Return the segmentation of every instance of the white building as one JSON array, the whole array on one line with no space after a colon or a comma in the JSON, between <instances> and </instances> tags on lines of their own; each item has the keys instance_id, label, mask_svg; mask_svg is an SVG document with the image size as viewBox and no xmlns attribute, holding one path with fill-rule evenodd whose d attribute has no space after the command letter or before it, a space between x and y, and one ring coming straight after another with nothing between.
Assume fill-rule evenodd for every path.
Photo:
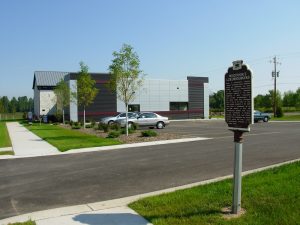
<instances>
[{"instance_id":1,"label":"white building","mask_svg":"<svg viewBox=\"0 0 300 225\"><path fill-rule=\"evenodd\" d=\"M152 111L162 115L168 116L172 119L179 118L209 118L209 102L208 81L208 77L187 77L187 80L145 80L142 87L136 91L136 97L134 101L129 104L129 111ZM52 115L56 113L56 99L53 90L57 83L62 79L67 82L72 92L77 92L76 88L78 73L45 71L35 71L33 85L34 93L34 112L36 116L45 115ZM99 92L92 104L86 108L86 116L95 119L125 111L125 107L124 103L117 99L117 94L109 91L105 85L109 80L110 75L103 73L91 73L92 78L96 81L96 87L99 88ZM70 120L77 121L83 116L83 109L73 100L67 110Z\"/></svg>"}]
</instances>

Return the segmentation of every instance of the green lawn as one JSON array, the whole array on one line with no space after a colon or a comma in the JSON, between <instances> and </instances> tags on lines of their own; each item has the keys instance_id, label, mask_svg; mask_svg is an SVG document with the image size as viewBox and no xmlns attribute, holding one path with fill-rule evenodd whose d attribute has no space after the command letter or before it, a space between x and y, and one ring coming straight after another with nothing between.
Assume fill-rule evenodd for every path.
<instances>
[{"instance_id":1,"label":"green lawn","mask_svg":"<svg viewBox=\"0 0 300 225\"><path fill-rule=\"evenodd\" d=\"M242 201L242 206L247 212L239 218L229 220L223 218L220 212L221 208L230 206L232 199L232 179L193 188L143 199L128 205L133 209L143 216L149 221L155 225L209 225L233 224L242 225L274 225L295 225L300 223L300 162L246 176L243 178Z\"/></svg>"},{"instance_id":2,"label":"green lawn","mask_svg":"<svg viewBox=\"0 0 300 225\"><path fill-rule=\"evenodd\" d=\"M91 147L105 146L121 144L118 140L102 138L92 135L85 134L79 131L75 130L71 130L60 127L56 125L52 125L46 124L39 125L39 123L35 123L31 126L27 125L24 125L31 131L63 152L72 149Z\"/></svg>"},{"instance_id":3,"label":"green lawn","mask_svg":"<svg viewBox=\"0 0 300 225\"><path fill-rule=\"evenodd\" d=\"M270 120L279 121L300 121L300 114L298 115L286 115L280 118L273 118Z\"/></svg>"},{"instance_id":4,"label":"green lawn","mask_svg":"<svg viewBox=\"0 0 300 225\"><path fill-rule=\"evenodd\" d=\"M11 145L10 137L9 136L6 126L5 122L0 122L0 148L6 147L10 147Z\"/></svg>"}]
</instances>

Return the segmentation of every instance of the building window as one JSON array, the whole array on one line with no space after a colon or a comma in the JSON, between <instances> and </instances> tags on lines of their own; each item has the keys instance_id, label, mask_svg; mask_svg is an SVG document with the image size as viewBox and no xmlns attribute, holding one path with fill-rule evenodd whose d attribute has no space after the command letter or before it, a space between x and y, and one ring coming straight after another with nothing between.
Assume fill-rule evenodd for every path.
<instances>
[{"instance_id":1,"label":"building window","mask_svg":"<svg viewBox=\"0 0 300 225\"><path fill-rule=\"evenodd\" d=\"M188 109L188 102L170 102L170 111L176 110L179 111L187 111Z\"/></svg>"},{"instance_id":2,"label":"building window","mask_svg":"<svg viewBox=\"0 0 300 225\"><path fill-rule=\"evenodd\" d=\"M131 104L133 105L128 105L128 111L131 112L140 112L140 105L138 104Z\"/></svg>"}]
</instances>

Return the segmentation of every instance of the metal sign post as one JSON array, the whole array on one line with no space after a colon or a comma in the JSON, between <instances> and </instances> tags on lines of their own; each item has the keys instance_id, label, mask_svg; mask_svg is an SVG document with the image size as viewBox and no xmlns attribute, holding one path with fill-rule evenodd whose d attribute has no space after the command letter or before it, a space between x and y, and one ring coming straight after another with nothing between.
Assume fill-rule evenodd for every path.
<instances>
[{"instance_id":1,"label":"metal sign post","mask_svg":"<svg viewBox=\"0 0 300 225\"><path fill-rule=\"evenodd\" d=\"M241 209L241 190L242 176L241 178L242 170L242 153L243 147L242 143L243 139L243 133L251 131L249 125L253 123L253 109L252 86L252 73L247 66L243 64L243 61L234 61L232 67L229 67L227 72L225 75L225 120L229 127L234 133L235 150L234 153L234 169L233 176L234 174L233 185L233 196L232 213L236 214L240 213Z\"/></svg>"}]
</instances>

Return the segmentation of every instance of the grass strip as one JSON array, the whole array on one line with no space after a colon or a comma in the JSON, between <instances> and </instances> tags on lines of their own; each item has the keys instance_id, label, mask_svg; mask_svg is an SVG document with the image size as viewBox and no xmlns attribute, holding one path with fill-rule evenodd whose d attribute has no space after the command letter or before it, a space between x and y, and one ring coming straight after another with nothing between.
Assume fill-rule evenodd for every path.
<instances>
[{"instance_id":1,"label":"grass strip","mask_svg":"<svg viewBox=\"0 0 300 225\"><path fill-rule=\"evenodd\" d=\"M113 139L108 139L87 134L81 132L77 130L72 130L66 129L56 125L44 124L35 123L32 125L25 125L25 127L40 137L54 146L59 150L63 152L71 149L75 149L91 147L107 146L121 144L121 142L117 140Z\"/></svg>"},{"instance_id":2,"label":"grass strip","mask_svg":"<svg viewBox=\"0 0 300 225\"><path fill-rule=\"evenodd\" d=\"M243 177L242 190L242 207L246 209L246 213L240 217L229 220L223 218L220 212L222 207L230 207L232 203L232 179L178 191L171 193L143 199L128 205L149 221L155 225L172 225L176 224L185 225L230 225L228 224L244 225L248 224L255 225L275 224L286 225L294 225L299 224L300 218L300 163L298 162Z\"/></svg>"},{"instance_id":3,"label":"grass strip","mask_svg":"<svg viewBox=\"0 0 300 225\"><path fill-rule=\"evenodd\" d=\"M8 225L36 225L36 223L34 221L30 220L25 222L9 223Z\"/></svg>"},{"instance_id":4,"label":"grass strip","mask_svg":"<svg viewBox=\"0 0 300 225\"><path fill-rule=\"evenodd\" d=\"M0 155L14 155L14 152L12 151L0 151Z\"/></svg>"},{"instance_id":5,"label":"grass strip","mask_svg":"<svg viewBox=\"0 0 300 225\"><path fill-rule=\"evenodd\" d=\"M300 121L300 114L298 115L286 115L282 117L279 118L277 117L274 118L273 116L271 120L278 121Z\"/></svg>"},{"instance_id":6,"label":"grass strip","mask_svg":"<svg viewBox=\"0 0 300 225\"><path fill-rule=\"evenodd\" d=\"M7 130L6 123L4 122L0 122L0 148L5 147L11 147L11 143L9 135Z\"/></svg>"}]
</instances>

